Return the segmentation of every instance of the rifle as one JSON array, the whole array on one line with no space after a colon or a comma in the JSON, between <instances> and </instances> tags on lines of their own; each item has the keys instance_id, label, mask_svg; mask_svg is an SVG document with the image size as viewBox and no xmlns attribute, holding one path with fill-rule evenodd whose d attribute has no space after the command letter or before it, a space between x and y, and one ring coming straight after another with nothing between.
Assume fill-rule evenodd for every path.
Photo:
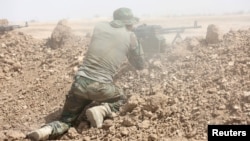
<instances>
[{"instance_id":1,"label":"rifle","mask_svg":"<svg viewBox=\"0 0 250 141\"><path fill-rule=\"evenodd\" d=\"M197 25L197 21L195 21L194 24L194 26L184 27L180 27L166 28L163 29L163 33L176 33L176 35L172 42L173 45L177 38L178 38L182 39L180 35L182 33L187 29L193 29L200 28L202 27Z\"/></svg>"},{"instance_id":2,"label":"rifle","mask_svg":"<svg viewBox=\"0 0 250 141\"><path fill-rule=\"evenodd\" d=\"M166 45L165 38L161 35L165 34L176 33L176 34L172 42L173 45L178 38L182 39L180 34L184 32L187 29L195 29L200 28L202 27L197 25L197 21L195 21L193 26L182 27L178 27L164 28L159 25L148 25L144 24L139 26L135 28L134 32L138 39L142 45L143 49L146 53L157 53L164 52L166 48Z\"/></svg>"},{"instance_id":3,"label":"rifle","mask_svg":"<svg viewBox=\"0 0 250 141\"><path fill-rule=\"evenodd\" d=\"M28 23L26 22L25 26L17 25L1 25L0 28L0 33L3 33L7 31L11 31L19 28L28 27Z\"/></svg>"}]
</instances>

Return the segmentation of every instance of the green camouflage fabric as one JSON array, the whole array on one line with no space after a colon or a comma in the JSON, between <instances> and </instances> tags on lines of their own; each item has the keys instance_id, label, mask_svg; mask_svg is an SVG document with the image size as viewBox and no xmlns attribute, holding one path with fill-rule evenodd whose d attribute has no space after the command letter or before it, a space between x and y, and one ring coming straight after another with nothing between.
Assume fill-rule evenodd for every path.
<instances>
[{"instance_id":1,"label":"green camouflage fabric","mask_svg":"<svg viewBox=\"0 0 250 141\"><path fill-rule=\"evenodd\" d=\"M72 126L78 117L87 105L89 105L92 101L96 101L102 103L108 103L112 111L115 112L119 111L119 107L125 103L127 98L126 97L123 92L123 90L119 88L112 83L103 83L95 81L85 77L80 76L76 76L74 81L68 94L66 97L66 101L64 105L61 117L59 121L55 121L48 124L49 125L53 128L52 134L51 134L50 138L55 138L64 133Z\"/></svg>"},{"instance_id":2,"label":"green camouflage fabric","mask_svg":"<svg viewBox=\"0 0 250 141\"><path fill-rule=\"evenodd\" d=\"M115 112L119 111L119 107L125 102L126 98L124 94L123 90L116 86L112 83L103 83L92 80L91 79L80 76L76 76L75 79L74 83L72 85L68 95L67 95L65 104L63 109L62 118L61 120L65 122L70 123L76 119L78 115L82 112L83 108L89 104L93 101L96 101L100 103L108 103L112 111ZM76 116L71 116L74 115Z\"/></svg>"},{"instance_id":3,"label":"green camouflage fabric","mask_svg":"<svg viewBox=\"0 0 250 141\"><path fill-rule=\"evenodd\" d=\"M48 125L52 127L52 132L50 136L49 135L49 139L55 139L60 136L66 132L67 132L70 127L70 124L68 124L64 122L59 121L56 121L52 122L46 125Z\"/></svg>"}]
</instances>

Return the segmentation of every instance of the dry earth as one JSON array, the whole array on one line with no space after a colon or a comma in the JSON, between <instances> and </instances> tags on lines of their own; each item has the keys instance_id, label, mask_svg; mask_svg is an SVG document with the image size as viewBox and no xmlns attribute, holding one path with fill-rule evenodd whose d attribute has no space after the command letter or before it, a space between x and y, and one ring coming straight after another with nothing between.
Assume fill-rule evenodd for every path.
<instances>
[{"instance_id":1,"label":"dry earth","mask_svg":"<svg viewBox=\"0 0 250 141\"><path fill-rule=\"evenodd\" d=\"M129 100L121 109L118 117L105 120L103 129L89 128L89 123L80 120L76 128L71 128L68 133L59 138L59 140L110 140L114 141L125 140L159 140L168 141L173 140L184 141L207 140L207 124L250 124L250 27L249 15L213 17L169 17L165 19L147 19L143 21L150 23L165 23L162 25L186 25L196 19L203 28L188 31L183 36L187 38L166 51L160 58L152 58L148 60L147 68L141 71L136 71L130 68L117 75L116 84L124 89L125 93L129 96ZM0 36L0 113L0 140L25 140L25 134L34 129L59 117L67 93L73 80L73 76L85 53L90 39L84 36L91 31L94 23L101 19L89 21L75 21L70 24L75 34L83 36L73 40L74 44L54 49L49 48L45 38L49 37L57 24L31 23L29 27L10 32ZM207 44L205 39L206 27L210 24L218 24L224 34L222 42L216 44Z\"/></svg>"}]
</instances>

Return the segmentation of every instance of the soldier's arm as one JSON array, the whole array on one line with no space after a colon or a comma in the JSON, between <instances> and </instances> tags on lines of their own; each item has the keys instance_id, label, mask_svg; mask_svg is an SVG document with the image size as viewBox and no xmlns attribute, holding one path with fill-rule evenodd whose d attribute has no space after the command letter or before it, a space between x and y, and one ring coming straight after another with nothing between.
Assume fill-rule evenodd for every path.
<instances>
[{"instance_id":1,"label":"soldier's arm","mask_svg":"<svg viewBox=\"0 0 250 141\"><path fill-rule=\"evenodd\" d=\"M130 40L131 38L130 48L128 54L128 59L131 65L132 65L136 68L135 69L141 70L143 69L145 65L144 54L142 47L138 41L134 33L131 33Z\"/></svg>"}]
</instances>

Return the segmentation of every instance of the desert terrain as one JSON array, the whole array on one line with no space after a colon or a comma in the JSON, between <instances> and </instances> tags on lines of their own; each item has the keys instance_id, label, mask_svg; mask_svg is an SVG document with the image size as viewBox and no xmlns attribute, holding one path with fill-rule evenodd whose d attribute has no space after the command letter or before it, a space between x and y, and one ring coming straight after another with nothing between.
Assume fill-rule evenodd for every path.
<instances>
[{"instance_id":1,"label":"desert terrain","mask_svg":"<svg viewBox=\"0 0 250 141\"><path fill-rule=\"evenodd\" d=\"M183 39L172 45L157 57L148 59L147 66L143 71L136 71L129 65L118 73L115 79L116 84L124 90L125 94L129 97L128 101L120 110L117 117L105 120L102 129L89 128L89 123L84 120L84 115L78 119L77 124L57 140L80 140L128 141L132 140L155 141L207 141L207 124L250 124L250 14L241 15L199 16L166 17L156 18L148 17L142 18L140 23L155 24L168 28L173 27L192 26L195 20L203 28L186 30L182 35ZM29 140L25 136L28 132L54 120L60 116L66 95L73 81L74 74L81 63L91 39L86 35L90 35L96 22L109 21L109 18L95 18L91 19L66 19L73 35L63 46L56 48L51 47L49 41L58 21L30 21L28 27L17 29L0 35L0 121L0 140ZM215 44L206 43L207 26L211 24L216 25L220 30L222 37L221 41ZM174 34L163 35L169 44L173 40Z\"/></svg>"}]
</instances>

